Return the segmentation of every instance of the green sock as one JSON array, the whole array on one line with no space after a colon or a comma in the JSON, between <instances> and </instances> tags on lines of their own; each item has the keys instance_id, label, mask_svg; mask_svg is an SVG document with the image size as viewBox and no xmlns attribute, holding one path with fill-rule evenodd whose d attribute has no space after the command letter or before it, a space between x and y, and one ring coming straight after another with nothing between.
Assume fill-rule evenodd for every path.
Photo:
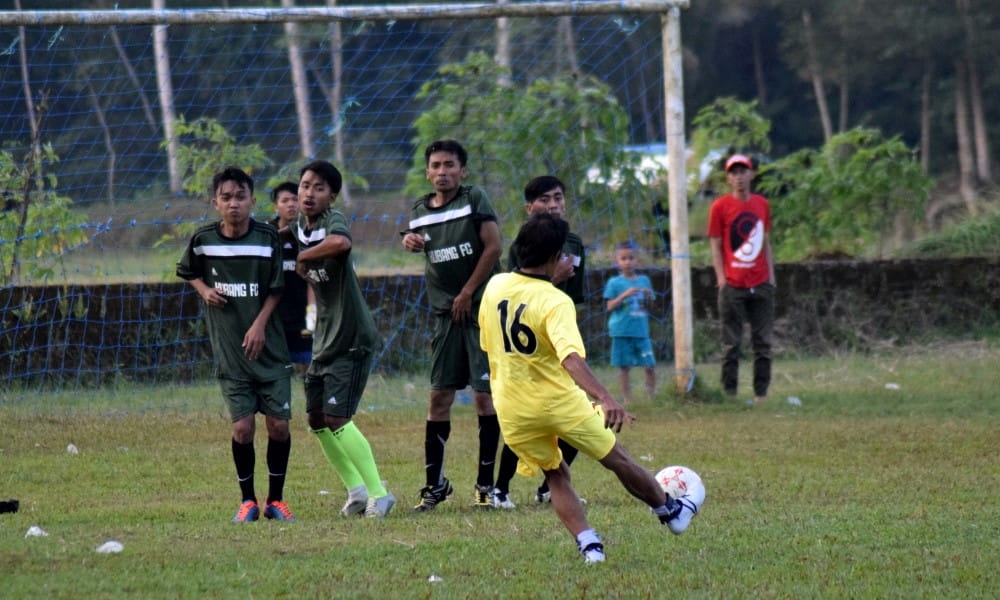
<instances>
[{"instance_id":1,"label":"green sock","mask_svg":"<svg viewBox=\"0 0 1000 600\"><path fill-rule=\"evenodd\" d=\"M324 428L317 430L312 430L316 437L326 458L340 477L343 483L348 490L364 485L364 480L352 461L341 440L331 432L329 428Z\"/></svg>"},{"instance_id":2,"label":"green sock","mask_svg":"<svg viewBox=\"0 0 1000 600\"><path fill-rule=\"evenodd\" d=\"M382 482L368 441L352 420L332 434L334 438L338 438L341 447L347 455L362 478L368 490L369 497L378 498L385 496L387 492Z\"/></svg>"}]
</instances>

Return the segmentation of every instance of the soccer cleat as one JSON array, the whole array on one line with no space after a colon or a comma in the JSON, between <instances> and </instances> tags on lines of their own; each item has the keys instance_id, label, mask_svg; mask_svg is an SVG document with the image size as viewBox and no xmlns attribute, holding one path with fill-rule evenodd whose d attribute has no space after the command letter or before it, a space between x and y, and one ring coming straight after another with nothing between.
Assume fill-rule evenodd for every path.
<instances>
[{"instance_id":1,"label":"soccer cleat","mask_svg":"<svg viewBox=\"0 0 1000 600\"><path fill-rule=\"evenodd\" d=\"M449 495L453 493L453 488L450 482L447 478L443 478L443 482L439 485L434 487L426 486L420 490L421 501L412 509L417 512L427 512L433 510L437 505L445 500Z\"/></svg>"},{"instance_id":2,"label":"soccer cleat","mask_svg":"<svg viewBox=\"0 0 1000 600\"><path fill-rule=\"evenodd\" d=\"M368 504L365 510L364 516L370 518L381 518L386 516L391 510L396 503L396 499L392 493L388 491L387 495L379 498L373 498L369 499Z\"/></svg>"},{"instance_id":3,"label":"soccer cleat","mask_svg":"<svg viewBox=\"0 0 1000 600\"><path fill-rule=\"evenodd\" d=\"M256 500L244 500L241 504L235 516L233 517L232 522L239 523L253 522L258 520L260 511Z\"/></svg>"},{"instance_id":4,"label":"soccer cleat","mask_svg":"<svg viewBox=\"0 0 1000 600\"><path fill-rule=\"evenodd\" d=\"M509 493L505 492L501 492L498 488L494 488L492 495L493 502L492 505L495 508L500 508L510 510L515 509L516 505L509 497Z\"/></svg>"},{"instance_id":5,"label":"soccer cleat","mask_svg":"<svg viewBox=\"0 0 1000 600\"><path fill-rule=\"evenodd\" d=\"M481 486L477 484L475 487L475 495L473 505L475 508L482 509L490 509L494 508L493 486Z\"/></svg>"},{"instance_id":6,"label":"soccer cleat","mask_svg":"<svg viewBox=\"0 0 1000 600\"><path fill-rule=\"evenodd\" d=\"M545 488L540 487L536 492L535 497L536 502L540 504L545 503L551 502L551 496L549 490Z\"/></svg>"},{"instance_id":7,"label":"soccer cleat","mask_svg":"<svg viewBox=\"0 0 1000 600\"><path fill-rule=\"evenodd\" d=\"M295 522L296 519L291 512L286 502L280 500L274 501L267 499L263 513L265 518L281 521Z\"/></svg>"},{"instance_id":8,"label":"soccer cleat","mask_svg":"<svg viewBox=\"0 0 1000 600\"><path fill-rule=\"evenodd\" d=\"M580 549L581 554L583 555L585 563L588 564L601 563L605 561L604 545L598 542L589 544L585 547Z\"/></svg>"},{"instance_id":9,"label":"soccer cleat","mask_svg":"<svg viewBox=\"0 0 1000 600\"><path fill-rule=\"evenodd\" d=\"M366 486L359 486L349 490L347 499L340 511L341 517L360 516L365 511L368 503L368 496Z\"/></svg>"}]
</instances>

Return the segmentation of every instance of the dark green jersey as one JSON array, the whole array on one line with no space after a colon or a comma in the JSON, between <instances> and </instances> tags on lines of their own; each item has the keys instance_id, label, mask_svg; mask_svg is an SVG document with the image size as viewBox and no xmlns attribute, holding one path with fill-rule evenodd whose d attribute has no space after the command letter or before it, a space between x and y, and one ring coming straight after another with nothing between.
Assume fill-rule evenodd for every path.
<instances>
[{"instance_id":1,"label":"dark green jersey","mask_svg":"<svg viewBox=\"0 0 1000 600\"><path fill-rule=\"evenodd\" d=\"M373 351L380 349L382 343L369 309L366 303L348 251L338 256L308 263L307 279L312 282L317 304L317 322L313 337L313 360L323 364L354 349ZM292 230L299 244L300 251L319 244L329 235L339 235L351 238L349 227L345 215L332 209L327 209L313 227L309 228L306 216L300 215Z\"/></svg>"},{"instance_id":2,"label":"dark green jersey","mask_svg":"<svg viewBox=\"0 0 1000 600\"><path fill-rule=\"evenodd\" d=\"M563 247L563 253L571 257L575 270L573 276L555 286L569 295L575 304L581 304L585 302L584 285L586 277L585 272L586 263L585 256L585 248L581 239L577 234L569 232ZM519 267L517 258L511 245L508 255L508 270L512 271Z\"/></svg>"},{"instance_id":3,"label":"dark green jersey","mask_svg":"<svg viewBox=\"0 0 1000 600\"><path fill-rule=\"evenodd\" d=\"M206 319L218 376L222 378L256 381L273 381L290 375L292 367L278 311L272 313L265 327L265 346L258 359L250 361L245 355L242 346L246 333L260 312L267 297L272 294L280 294L283 286L282 260L277 230L269 224L251 220L248 232L239 238L229 238L223 235L218 224L202 226L192 237L177 267L176 274L187 281L199 279L226 297L227 303L222 308L206 307Z\"/></svg>"},{"instance_id":4,"label":"dark green jersey","mask_svg":"<svg viewBox=\"0 0 1000 600\"><path fill-rule=\"evenodd\" d=\"M497 217L484 191L479 186L461 186L456 196L444 206L434 208L429 205L434 194L425 195L413 205L409 231L423 235L426 260L425 271L428 297L433 311L440 314L449 313L454 299L471 276L476 267L484 249L479 233L480 225L485 221L496 221ZM472 299L474 312L478 305L484 288L489 278L488 276L475 292ZM491 273L501 272L499 262Z\"/></svg>"}]
</instances>

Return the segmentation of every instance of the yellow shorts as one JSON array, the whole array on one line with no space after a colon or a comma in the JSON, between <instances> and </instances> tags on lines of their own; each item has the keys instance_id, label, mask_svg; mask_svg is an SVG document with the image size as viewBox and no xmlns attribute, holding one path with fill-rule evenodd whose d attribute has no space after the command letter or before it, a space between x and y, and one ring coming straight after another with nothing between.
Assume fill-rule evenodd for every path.
<instances>
[{"instance_id":1,"label":"yellow shorts","mask_svg":"<svg viewBox=\"0 0 1000 600\"><path fill-rule=\"evenodd\" d=\"M585 454L599 461L608 455L616 443L616 437L612 430L605 428L603 412L586 400L581 400L581 407L574 411L577 418L567 419L565 413L561 419L546 418L541 415L535 418L512 420L509 415L503 415L502 402L496 407L505 441L519 458L517 472L524 477L535 477L543 470L556 470L562 461L562 454L558 446L558 438L563 439Z\"/></svg>"}]
</instances>

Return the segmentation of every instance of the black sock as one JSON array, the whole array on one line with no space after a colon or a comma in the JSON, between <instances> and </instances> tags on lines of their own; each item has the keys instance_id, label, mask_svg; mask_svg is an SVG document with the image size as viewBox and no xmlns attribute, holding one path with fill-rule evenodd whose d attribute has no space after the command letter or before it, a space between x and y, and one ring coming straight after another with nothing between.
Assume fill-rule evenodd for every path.
<instances>
[{"instance_id":1,"label":"black sock","mask_svg":"<svg viewBox=\"0 0 1000 600\"><path fill-rule=\"evenodd\" d=\"M243 501L252 500L256 501L254 486L255 453L253 442L241 444L234 439L232 441L232 452Z\"/></svg>"},{"instance_id":2,"label":"black sock","mask_svg":"<svg viewBox=\"0 0 1000 600\"><path fill-rule=\"evenodd\" d=\"M450 421L427 421L425 437L425 466L426 486L435 487L442 483L444 463L445 446L450 434Z\"/></svg>"},{"instance_id":3,"label":"black sock","mask_svg":"<svg viewBox=\"0 0 1000 600\"><path fill-rule=\"evenodd\" d=\"M558 445L562 452L564 462L566 462L567 466L571 465L573 461L579 453L578 449L574 447L564 440L560 438L558 441ZM543 481L542 485L538 489L538 493L543 494L549 491L547 483Z\"/></svg>"},{"instance_id":4,"label":"black sock","mask_svg":"<svg viewBox=\"0 0 1000 600\"><path fill-rule=\"evenodd\" d=\"M500 429L497 416L493 415L478 416L479 430L479 461L477 479L477 485L492 488L494 481L494 466L496 459L500 436Z\"/></svg>"},{"instance_id":5,"label":"black sock","mask_svg":"<svg viewBox=\"0 0 1000 600\"><path fill-rule=\"evenodd\" d=\"M283 441L279 441L269 437L267 452L267 460L269 479L269 487L268 500L273 501L278 501L283 499L283 489L285 481L290 452L291 440L290 435L289 438Z\"/></svg>"},{"instance_id":6,"label":"black sock","mask_svg":"<svg viewBox=\"0 0 1000 600\"><path fill-rule=\"evenodd\" d=\"M496 482L496 488L501 492L505 494L509 493L509 484L516 471L518 460L517 455L504 443L501 453L500 462L498 468Z\"/></svg>"}]
</instances>

